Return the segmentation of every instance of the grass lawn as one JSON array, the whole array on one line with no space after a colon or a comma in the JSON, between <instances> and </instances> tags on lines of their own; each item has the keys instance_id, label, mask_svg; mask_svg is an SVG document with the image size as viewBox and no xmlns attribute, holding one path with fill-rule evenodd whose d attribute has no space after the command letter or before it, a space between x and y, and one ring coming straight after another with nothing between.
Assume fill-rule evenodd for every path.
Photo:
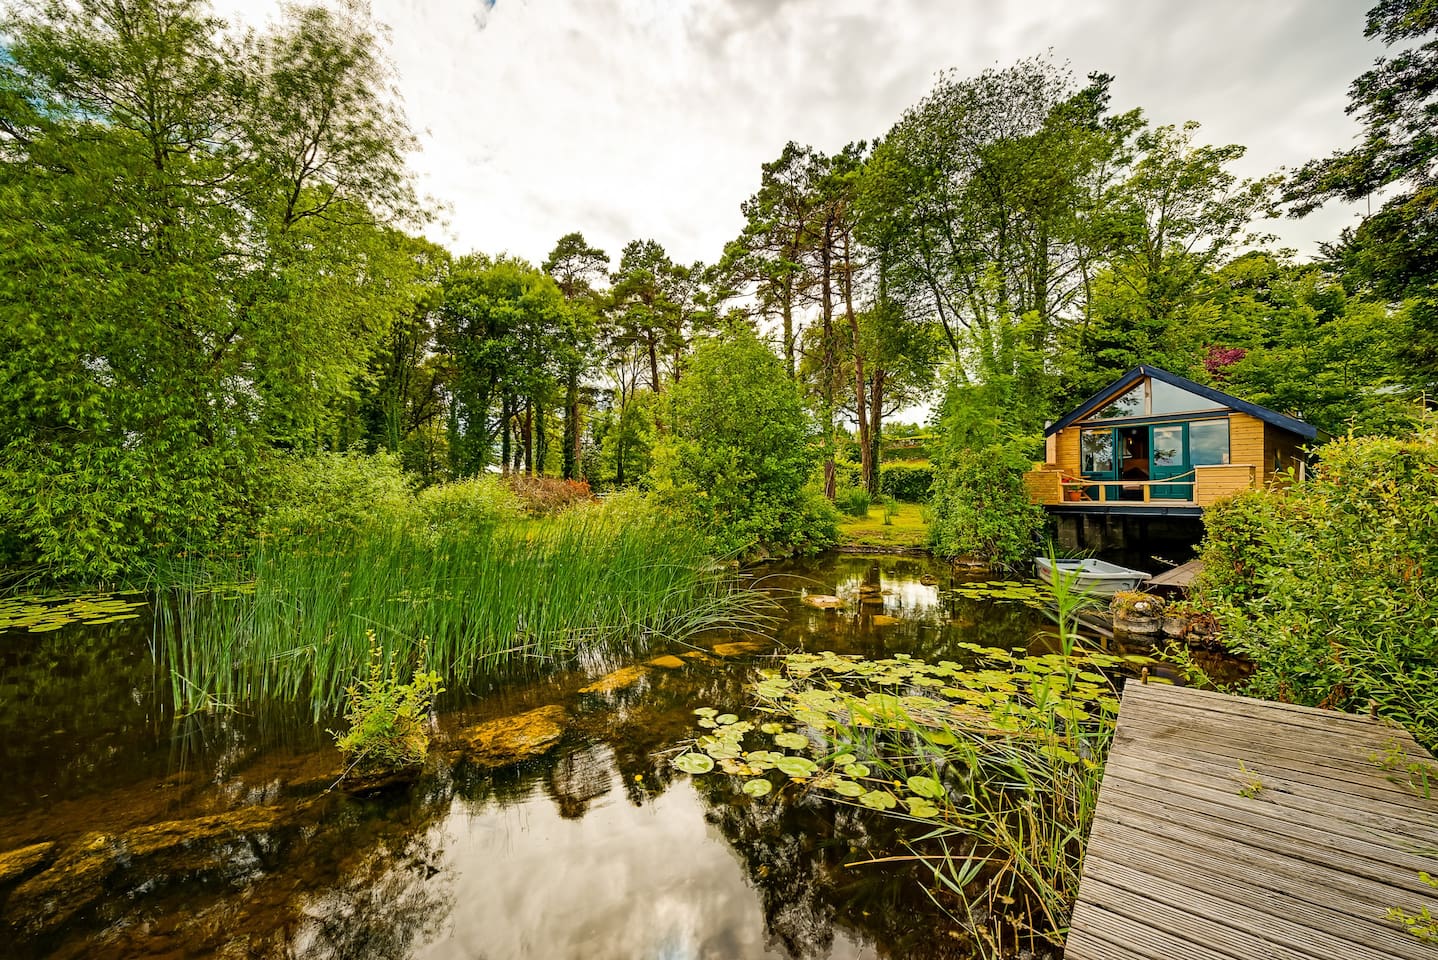
<instances>
[{"instance_id":1,"label":"grass lawn","mask_svg":"<svg viewBox=\"0 0 1438 960\"><path fill-rule=\"evenodd\" d=\"M883 508L877 504L871 507L866 518L844 517L839 526L841 544L894 547L922 547L926 545L927 527L923 515L923 505L900 502L897 515L888 526L883 523Z\"/></svg>"}]
</instances>

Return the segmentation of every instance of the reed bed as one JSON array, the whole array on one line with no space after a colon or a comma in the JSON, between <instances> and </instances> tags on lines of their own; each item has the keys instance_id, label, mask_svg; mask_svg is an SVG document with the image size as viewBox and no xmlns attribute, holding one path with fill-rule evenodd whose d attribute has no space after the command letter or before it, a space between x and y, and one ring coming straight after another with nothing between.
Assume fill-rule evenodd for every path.
<instances>
[{"instance_id":1,"label":"reed bed","mask_svg":"<svg viewBox=\"0 0 1438 960\"><path fill-rule=\"evenodd\" d=\"M310 701L317 715L340 704L346 687L368 669L370 654L366 633L373 630L388 667L406 670L424 663L454 689L518 661L550 661L593 650L643 645L656 638L683 638L716 626L757 626L766 618L768 601L759 593L737 590L694 537L677 536L654 517L633 518L585 507L553 519L503 522L484 530L434 529L407 524L378 525L256 547L250 555L223 563L196 561L165 571L168 588L157 592L156 648L169 660L177 709L210 708L259 700Z\"/></svg>"}]
</instances>

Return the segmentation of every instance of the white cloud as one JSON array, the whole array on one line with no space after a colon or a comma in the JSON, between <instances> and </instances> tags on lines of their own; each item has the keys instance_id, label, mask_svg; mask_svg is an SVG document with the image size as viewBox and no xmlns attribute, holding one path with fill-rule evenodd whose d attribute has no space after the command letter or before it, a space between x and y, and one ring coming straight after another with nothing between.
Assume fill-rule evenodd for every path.
<instances>
[{"instance_id":1,"label":"white cloud","mask_svg":"<svg viewBox=\"0 0 1438 960\"><path fill-rule=\"evenodd\" d=\"M444 240L457 250L509 251L538 262L561 234L577 229L615 256L629 239L653 236L679 260L713 259L740 227L739 203L756 187L760 167L793 138L827 150L881 134L928 89L936 71L952 67L967 75L1050 49L1080 75L1098 69L1115 75L1114 108L1142 107L1156 122L1200 121L1208 141L1244 143L1249 149L1240 172L1255 176L1345 146L1357 128L1342 114L1348 84L1379 51L1361 37L1363 5L1347 0L1211 0L1203 5L1176 0L1014 0L1001 4L976 0L598 0L374 0L376 18L388 24L407 111L424 144L414 161L425 190L450 207ZM1271 224L1286 242L1308 253L1352 217L1337 207L1304 221ZM221 0L222 14L259 19L275 8L269 0Z\"/></svg>"}]
</instances>

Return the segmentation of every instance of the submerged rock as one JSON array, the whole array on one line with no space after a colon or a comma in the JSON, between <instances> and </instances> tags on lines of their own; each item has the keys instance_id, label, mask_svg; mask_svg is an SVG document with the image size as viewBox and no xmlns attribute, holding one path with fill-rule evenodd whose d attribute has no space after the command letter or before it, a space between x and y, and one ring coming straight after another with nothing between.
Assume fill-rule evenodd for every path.
<instances>
[{"instance_id":1,"label":"submerged rock","mask_svg":"<svg viewBox=\"0 0 1438 960\"><path fill-rule=\"evenodd\" d=\"M669 669L679 669L685 666L684 661L679 657L671 654L657 657L647 661L647 665Z\"/></svg>"},{"instance_id":2,"label":"submerged rock","mask_svg":"<svg viewBox=\"0 0 1438 960\"><path fill-rule=\"evenodd\" d=\"M70 845L48 869L17 886L6 903L6 915L21 928L40 932L63 924L98 900L113 884L113 878L143 863L146 883L160 876L178 878L211 871L232 869L246 858L233 855L251 834L269 831L294 815L301 807L255 806L189 820L169 821L136 828L120 834L89 833Z\"/></svg>"},{"instance_id":3,"label":"submerged rock","mask_svg":"<svg viewBox=\"0 0 1438 960\"><path fill-rule=\"evenodd\" d=\"M579 690L583 694L598 693L609 693L632 686L645 677L648 672L644 666L627 666L609 673Z\"/></svg>"},{"instance_id":4,"label":"submerged rock","mask_svg":"<svg viewBox=\"0 0 1438 960\"><path fill-rule=\"evenodd\" d=\"M843 607L846 602L838 596L817 594L811 594L803 597L802 602L806 605L820 609L835 609Z\"/></svg>"},{"instance_id":5,"label":"submerged rock","mask_svg":"<svg viewBox=\"0 0 1438 960\"><path fill-rule=\"evenodd\" d=\"M456 733L454 739L460 751L475 762L494 767L507 766L542 755L557 745L564 735L569 716L565 708L559 705L550 705L512 716L496 719L467 728Z\"/></svg>"},{"instance_id":6,"label":"submerged rock","mask_svg":"<svg viewBox=\"0 0 1438 960\"><path fill-rule=\"evenodd\" d=\"M27 874L51 861L57 852L58 844L52 841L29 845L0 854L0 888L23 878Z\"/></svg>"},{"instance_id":7,"label":"submerged rock","mask_svg":"<svg viewBox=\"0 0 1438 960\"><path fill-rule=\"evenodd\" d=\"M711 652L718 656L728 658L741 656L762 651L769 646L765 643L756 641L737 641L718 644L711 648Z\"/></svg>"}]
</instances>

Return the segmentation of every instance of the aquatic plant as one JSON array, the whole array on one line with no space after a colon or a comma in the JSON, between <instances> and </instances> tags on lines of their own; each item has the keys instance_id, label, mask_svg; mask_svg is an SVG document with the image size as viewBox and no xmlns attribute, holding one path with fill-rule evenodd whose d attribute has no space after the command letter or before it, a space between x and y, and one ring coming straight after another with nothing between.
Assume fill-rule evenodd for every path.
<instances>
[{"instance_id":1,"label":"aquatic plant","mask_svg":"<svg viewBox=\"0 0 1438 960\"><path fill-rule=\"evenodd\" d=\"M1078 886L1082 857L1119 706L1113 675L1126 665L1125 658L1078 649L1072 618L1081 600L1061 581L1051 595L1059 609L1060 652L1032 655L969 643L957 645L964 660L932 663L902 655L874 661L831 653L794 653L763 672L752 688L756 711L768 719L750 720L709 707L696 709L703 732L673 765L694 775L716 770L740 779L742 791L756 797L788 789L809 790L915 823L908 854L871 861L917 860L927 865L977 942L999 954L1003 917L1024 916L1026 929L1009 931L1030 944L1062 945Z\"/></svg>"},{"instance_id":2,"label":"aquatic plant","mask_svg":"<svg viewBox=\"0 0 1438 960\"><path fill-rule=\"evenodd\" d=\"M397 665L386 667L384 651L372 631L365 634L370 653L369 675L347 688L345 719L349 727L343 734L335 733L337 745L349 762L349 769L364 773L393 771L422 764L427 755L429 742L428 717L435 697L443 691L440 675L419 666L409 683L401 683Z\"/></svg>"},{"instance_id":3,"label":"aquatic plant","mask_svg":"<svg viewBox=\"0 0 1438 960\"><path fill-rule=\"evenodd\" d=\"M250 555L230 561L199 560L164 571L168 587L157 594L156 647L170 663L177 706L195 709L266 698L312 702L316 715L338 703L351 679L364 671L371 653L362 638L372 629L384 653L385 667L417 663L420 638L428 638L428 664L453 684L464 684L515 661L548 660L586 650L645 644L653 637L682 638L717 624L758 625L771 603L761 594L737 590L706 553L698 537L678 537L655 516L622 514L599 507L585 507L551 519L504 523L483 534L466 527L436 531L417 525L374 525L257 547Z\"/></svg>"}]
</instances>

